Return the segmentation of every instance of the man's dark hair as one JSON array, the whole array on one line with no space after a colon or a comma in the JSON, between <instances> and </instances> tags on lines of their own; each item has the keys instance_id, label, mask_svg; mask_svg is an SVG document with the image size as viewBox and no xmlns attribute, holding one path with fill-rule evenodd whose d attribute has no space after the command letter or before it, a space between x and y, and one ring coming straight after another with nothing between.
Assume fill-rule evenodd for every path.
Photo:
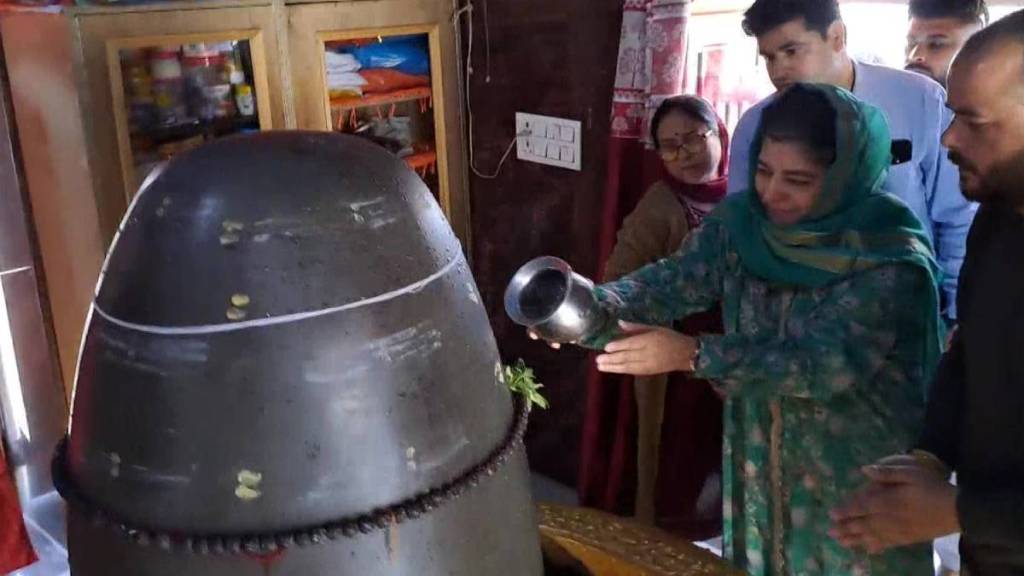
<instances>
[{"instance_id":1,"label":"man's dark hair","mask_svg":"<svg viewBox=\"0 0 1024 576\"><path fill-rule=\"evenodd\" d=\"M836 110L823 94L803 84L797 83L780 94L764 110L762 116L762 135L764 139L799 144L806 148L824 166L830 166L836 159Z\"/></svg>"},{"instance_id":2,"label":"man's dark hair","mask_svg":"<svg viewBox=\"0 0 1024 576\"><path fill-rule=\"evenodd\" d=\"M756 0L745 13L742 24L744 32L749 36L758 37L780 26L797 19L802 19L807 29L817 31L823 38L827 37L828 28L836 21L840 19L840 14L838 0Z\"/></svg>"},{"instance_id":3,"label":"man's dark hair","mask_svg":"<svg viewBox=\"0 0 1024 576\"><path fill-rule=\"evenodd\" d=\"M672 113L679 113L685 115L694 120L704 123L718 135L719 127L717 115L711 105L702 98L691 95L682 95L668 98L663 101L656 110L651 121L651 138L656 148L660 148L660 143L657 134L658 129L665 117Z\"/></svg>"},{"instance_id":4,"label":"man's dark hair","mask_svg":"<svg viewBox=\"0 0 1024 576\"><path fill-rule=\"evenodd\" d=\"M984 55L1008 42L1013 44L1024 53L1024 10L1018 10L994 22L973 35L968 39L956 59L973 59ZM1022 69L1020 79L1024 84L1024 69Z\"/></svg>"},{"instance_id":5,"label":"man's dark hair","mask_svg":"<svg viewBox=\"0 0 1024 576\"><path fill-rule=\"evenodd\" d=\"M985 0L909 0L909 14L911 18L924 19L937 19L952 18L968 24L978 24L987 25L989 21L989 12Z\"/></svg>"}]
</instances>

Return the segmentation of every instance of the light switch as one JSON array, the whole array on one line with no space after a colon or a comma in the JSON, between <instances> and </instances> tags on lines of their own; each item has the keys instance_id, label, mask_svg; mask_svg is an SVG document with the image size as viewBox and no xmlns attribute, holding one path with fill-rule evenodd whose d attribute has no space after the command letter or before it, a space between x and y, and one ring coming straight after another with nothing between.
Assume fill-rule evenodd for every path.
<instances>
[{"instance_id":1,"label":"light switch","mask_svg":"<svg viewBox=\"0 0 1024 576\"><path fill-rule=\"evenodd\" d=\"M573 163L575 158L574 151L572 147L567 145L562 145L560 149L560 160L569 163Z\"/></svg>"},{"instance_id":2,"label":"light switch","mask_svg":"<svg viewBox=\"0 0 1024 576\"><path fill-rule=\"evenodd\" d=\"M581 152L582 126L579 121L516 112L517 158L524 161L533 162L574 170L581 170Z\"/></svg>"}]
</instances>

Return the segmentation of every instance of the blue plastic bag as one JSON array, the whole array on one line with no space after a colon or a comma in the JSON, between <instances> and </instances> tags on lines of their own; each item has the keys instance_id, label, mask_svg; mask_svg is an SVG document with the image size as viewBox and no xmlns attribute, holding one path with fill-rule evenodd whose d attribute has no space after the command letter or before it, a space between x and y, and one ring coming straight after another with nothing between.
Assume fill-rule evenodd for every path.
<instances>
[{"instance_id":1,"label":"blue plastic bag","mask_svg":"<svg viewBox=\"0 0 1024 576\"><path fill-rule=\"evenodd\" d=\"M430 74L430 66L429 55L425 38L415 37L386 38L385 41L355 48L351 51L363 68L384 68L397 70L407 74L421 76Z\"/></svg>"}]
</instances>

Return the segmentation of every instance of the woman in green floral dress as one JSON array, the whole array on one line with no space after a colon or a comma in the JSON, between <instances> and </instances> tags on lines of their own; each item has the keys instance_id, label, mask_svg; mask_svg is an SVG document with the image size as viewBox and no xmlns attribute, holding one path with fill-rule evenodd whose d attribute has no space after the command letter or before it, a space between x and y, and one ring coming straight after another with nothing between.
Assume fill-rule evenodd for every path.
<instances>
[{"instance_id":1,"label":"woman in green floral dress","mask_svg":"<svg viewBox=\"0 0 1024 576\"><path fill-rule=\"evenodd\" d=\"M751 175L752 190L729 198L689 237L677 254L597 289L599 298L620 322L607 328L600 336L582 344L604 350L597 363L603 371L644 375L683 369L715 382L725 399L724 504L726 557L753 575L924 575L932 572L930 546L906 548L871 557L847 551L828 537L828 510L863 481L859 468L910 445L922 421L926 384L939 356L941 344L938 310L937 269L927 237L909 209L879 188L891 159L889 130L880 112L842 89L818 85L795 85L765 110L752 155L760 159ZM661 327L722 301L727 333L692 338Z\"/></svg>"}]
</instances>

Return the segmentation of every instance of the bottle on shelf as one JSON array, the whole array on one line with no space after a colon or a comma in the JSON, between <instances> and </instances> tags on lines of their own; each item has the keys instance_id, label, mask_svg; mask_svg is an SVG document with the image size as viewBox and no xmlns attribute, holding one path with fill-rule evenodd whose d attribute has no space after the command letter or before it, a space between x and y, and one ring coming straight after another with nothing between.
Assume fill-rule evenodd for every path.
<instances>
[{"instance_id":1,"label":"bottle on shelf","mask_svg":"<svg viewBox=\"0 0 1024 576\"><path fill-rule=\"evenodd\" d=\"M255 100L252 88L249 84L243 82L234 86L236 104L239 115L246 117L251 117L255 115Z\"/></svg>"},{"instance_id":2,"label":"bottle on shelf","mask_svg":"<svg viewBox=\"0 0 1024 576\"><path fill-rule=\"evenodd\" d=\"M240 63L240 56L236 45L233 50L224 53L227 63L228 77L231 86L238 115L244 117L251 117L255 115L255 100L252 87L247 81L245 73Z\"/></svg>"},{"instance_id":3,"label":"bottle on shelf","mask_svg":"<svg viewBox=\"0 0 1024 576\"><path fill-rule=\"evenodd\" d=\"M231 88L224 57L220 50L220 45L197 43L184 46L183 68L187 86L189 106L193 114L202 120L206 121L233 116L235 112L235 106L231 96Z\"/></svg>"},{"instance_id":4,"label":"bottle on shelf","mask_svg":"<svg viewBox=\"0 0 1024 576\"><path fill-rule=\"evenodd\" d=\"M124 76L124 86L130 129L133 133L142 131L151 127L156 119L156 113L154 101L153 84L145 51L140 49L122 50L121 55L122 68Z\"/></svg>"},{"instance_id":5,"label":"bottle on shelf","mask_svg":"<svg viewBox=\"0 0 1024 576\"><path fill-rule=\"evenodd\" d=\"M155 108L156 120L159 125L168 126L183 123L189 120L185 94L185 87L182 66L177 47L160 47L151 53L149 62L152 81L152 91Z\"/></svg>"}]
</instances>

